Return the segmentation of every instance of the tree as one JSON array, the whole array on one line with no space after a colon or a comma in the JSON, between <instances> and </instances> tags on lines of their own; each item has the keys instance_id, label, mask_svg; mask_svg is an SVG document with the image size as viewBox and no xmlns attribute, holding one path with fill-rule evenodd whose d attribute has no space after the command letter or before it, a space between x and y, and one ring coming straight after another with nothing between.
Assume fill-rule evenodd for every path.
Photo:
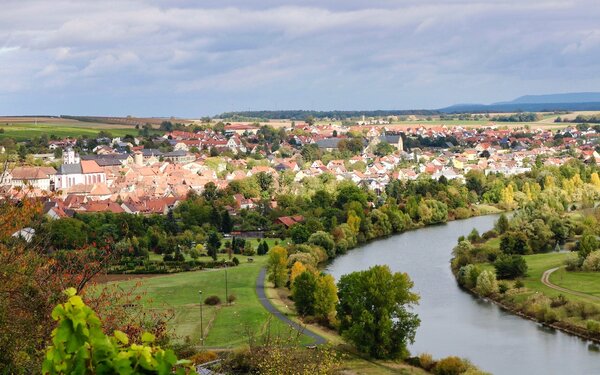
<instances>
[{"instance_id":1,"label":"tree","mask_svg":"<svg viewBox=\"0 0 600 375\"><path fill-rule=\"evenodd\" d=\"M266 241L264 241L258 246L257 253L259 255L264 255L268 253L269 249L269 247Z\"/></svg>"},{"instance_id":2,"label":"tree","mask_svg":"<svg viewBox=\"0 0 600 375\"><path fill-rule=\"evenodd\" d=\"M529 254L531 250L528 243L526 234L520 231L510 231L502 235L500 243L500 249L503 253L508 254L517 254L524 255Z\"/></svg>"},{"instance_id":3,"label":"tree","mask_svg":"<svg viewBox=\"0 0 600 375\"><path fill-rule=\"evenodd\" d=\"M280 246L274 246L269 252L269 257L267 263L268 276L268 280L272 282L276 288L284 286L287 280L287 260L287 250Z\"/></svg>"},{"instance_id":4,"label":"tree","mask_svg":"<svg viewBox=\"0 0 600 375\"><path fill-rule=\"evenodd\" d=\"M503 234L508 231L509 227L509 222L507 217L503 212L498 219L495 226L499 234Z\"/></svg>"},{"instance_id":5,"label":"tree","mask_svg":"<svg viewBox=\"0 0 600 375\"><path fill-rule=\"evenodd\" d=\"M476 286L476 291L480 294L484 296L488 296L494 293L499 289L497 284L496 277L493 272L487 270L483 270L479 275L477 279Z\"/></svg>"},{"instance_id":6,"label":"tree","mask_svg":"<svg viewBox=\"0 0 600 375\"><path fill-rule=\"evenodd\" d=\"M328 274L323 273L317 277L316 284L316 289L314 295L315 302L314 303L314 314L316 318L323 322L331 324L334 323L336 306L338 301L337 290L333 276Z\"/></svg>"},{"instance_id":7,"label":"tree","mask_svg":"<svg viewBox=\"0 0 600 375\"><path fill-rule=\"evenodd\" d=\"M208 255L212 257L214 261L215 260L217 259L217 253L221 246L221 240L218 233L215 231L211 231L208 236L207 240L206 241L206 246Z\"/></svg>"},{"instance_id":8,"label":"tree","mask_svg":"<svg viewBox=\"0 0 600 375\"><path fill-rule=\"evenodd\" d=\"M318 231L309 236L308 242L311 244L322 247L326 252L329 258L333 258L335 255L335 242L330 234L323 231Z\"/></svg>"},{"instance_id":9,"label":"tree","mask_svg":"<svg viewBox=\"0 0 600 375\"><path fill-rule=\"evenodd\" d=\"M226 210L225 210L222 216L221 228L224 233L231 233L231 232L233 228L233 223L230 215L228 211Z\"/></svg>"},{"instance_id":10,"label":"tree","mask_svg":"<svg viewBox=\"0 0 600 375\"><path fill-rule=\"evenodd\" d=\"M306 227L302 224L296 224L291 227L289 231L289 235L291 238L294 244L302 244L308 241L309 238L311 234L310 233Z\"/></svg>"},{"instance_id":11,"label":"tree","mask_svg":"<svg viewBox=\"0 0 600 375\"><path fill-rule=\"evenodd\" d=\"M292 294L296 309L301 316L314 315L315 301L315 293L317 289L317 281L313 272L306 270L296 277L292 285Z\"/></svg>"},{"instance_id":12,"label":"tree","mask_svg":"<svg viewBox=\"0 0 600 375\"><path fill-rule=\"evenodd\" d=\"M340 322L339 327L339 332L361 352L375 358L393 358L404 357L408 355L407 344L414 342L415 333L420 322L417 315L408 311L419 299L418 295L409 290L414 286L407 273L392 273L388 266L374 266L368 270L356 272L342 276L338 284L338 296L337 315Z\"/></svg>"},{"instance_id":13,"label":"tree","mask_svg":"<svg viewBox=\"0 0 600 375\"><path fill-rule=\"evenodd\" d=\"M307 270L303 263L299 261L295 261L290 270L290 283L293 287L294 280L297 279L295 278Z\"/></svg>"},{"instance_id":14,"label":"tree","mask_svg":"<svg viewBox=\"0 0 600 375\"><path fill-rule=\"evenodd\" d=\"M501 279L513 279L525 276L527 272L528 267L526 262L523 256L517 255L505 255L503 254L498 257L494 263L495 268L497 277Z\"/></svg>"},{"instance_id":15,"label":"tree","mask_svg":"<svg viewBox=\"0 0 600 375\"><path fill-rule=\"evenodd\" d=\"M396 150L394 146L390 145L389 143L385 141L380 141L382 142L379 142L375 148L375 149L374 153L379 156L385 156L391 154Z\"/></svg>"},{"instance_id":16,"label":"tree","mask_svg":"<svg viewBox=\"0 0 600 375\"><path fill-rule=\"evenodd\" d=\"M590 233L585 233L582 237L578 242L576 246L577 252L578 250L579 257L583 262L587 258L589 254L597 249L600 245L600 244L595 235Z\"/></svg>"}]
</instances>

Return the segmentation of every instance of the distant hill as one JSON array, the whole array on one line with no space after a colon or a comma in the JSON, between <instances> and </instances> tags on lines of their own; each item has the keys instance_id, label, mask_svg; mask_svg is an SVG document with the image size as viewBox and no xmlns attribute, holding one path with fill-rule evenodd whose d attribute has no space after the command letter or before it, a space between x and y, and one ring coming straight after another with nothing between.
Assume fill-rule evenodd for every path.
<instances>
[{"instance_id":1,"label":"distant hill","mask_svg":"<svg viewBox=\"0 0 600 375\"><path fill-rule=\"evenodd\" d=\"M345 119L352 118L357 118L362 116L371 117L403 116L414 115L418 115L427 116L439 114L439 112L434 110L375 110L353 111L342 111L338 110L326 111L302 110L264 110L260 111L250 111L228 112L215 116L217 118L237 120L238 119L246 121L250 119L282 119L305 120L311 117L318 119L327 118Z\"/></svg>"},{"instance_id":2,"label":"distant hill","mask_svg":"<svg viewBox=\"0 0 600 375\"><path fill-rule=\"evenodd\" d=\"M500 102L487 105L483 104L460 104L440 109L438 110L443 113L488 112L530 112L553 111L589 111L600 110L600 92L582 92L580 93L571 93L540 95L530 95L522 96L509 102Z\"/></svg>"},{"instance_id":3,"label":"distant hill","mask_svg":"<svg viewBox=\"0 0 600 375\"><path fill-rule=\"evenodd\" d=\"M536 95L528 95L522 96L509 102L502 102L494 103L491 105L517 104L560 103L596 103L600 102L600 92L581 92L579 93L566 93L558 94Z\"/></svg>"}]
</instances>

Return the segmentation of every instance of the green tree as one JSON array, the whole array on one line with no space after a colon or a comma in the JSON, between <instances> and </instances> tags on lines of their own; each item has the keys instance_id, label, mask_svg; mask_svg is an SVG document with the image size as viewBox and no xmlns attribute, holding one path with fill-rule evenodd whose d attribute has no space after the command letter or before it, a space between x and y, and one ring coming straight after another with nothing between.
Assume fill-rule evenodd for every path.
<instances>
[{"instance_id":1,"label":"green tree","mask_svg":"<svg viewBox=\"0 0 600 375\"><path fill-rule=\"evenodd\" d=\"M507 217L503 212L498 219L496 223L495 227L499 234L503 234L509 230L509 222Z\"/></svg>"},{"instance_id":2,"label":"green tree","mask_svg":"<svg viewBox=\"0 0 600 375\"><path fill-rule=\"evenodd\" d=\"M288 259L287 250L280 246L275 246L268 252L269 256L267 264L268 276L269 281L273 282L276 288L282 287L286 284L288 275L287 266Z\"/></svg>"},{"instance_id":3,"label":"green tree","mask_svg":"<svg viewBox=\"0 0 600 375\"><path fill-rule=\"evenodd\" d=\"M340 333L348 340L353 343L359 351L375 358L395 358L408 356L407 344L414 342L415 333L420 321L416 315L407 310L417 303L420 296L410 291L413 285L407 273L392 273L388 266L374 266L368 270L356 272L342 276L338 284L338 291L339 302L337 308L337 313Z\"/></svg>"},{"instance_id":4,"label":"green tree","mask_svg":"<svg viewBox=\"0 0 600 375\"><path fill-rule=\"evenodd\" d=\"M209 257L210 256L215 260L217 259L217 255L218 251L221 246L221 240L218 233L215 231L211 231L208 236L206 242L206 246Z\"/></svg>"},{"instance_id":5,"label":"green tree","mask_svg":"<svg viewBox=\"0 0 600 375\"><path fill-rule=\"evenodd\" d=\"M330 324L334 323L336 306L338 301L337 290L333 276L328 274L323 273L317 277L316 284L316 289L314 295L315 302L314 303L314 316L322 322L326 322Z\"/></svg>"},{"instance_id":6,"label":"green tree","mask_svg":"<svg viewBox=\"0 0 600 375\"><path fill-rule=\"evenodd\" d=\"M497 277L501 279L513 279L518 277L522 277L526 275L528 267L526 262L523 256L517 255L508 255L502 254L495 260L494 265L496 272Z\"/></svg>"},{"instance_id":7,"label":"green tree","mask_svg":"<svg viewBox=\"0 0 600 375\"><path fill-rule=\"evenodd\" d=\"M494 293L498 290L498 287L495 274L488 270L483 270L477 278L476 289L478 293L484 296L488 296Z\"/></svg>"},{"instance_id":8,"label":"green tree","mask_svg":"<svg viewBox=\"0 0 600 375\"><path fill-rule=\"evenodd\" d=\"M296 309L301 316L314 315L315 309L315 293L317 290L317 280L313 272L306 270L296 277L292 285L292 294Z\"/></svg>"},{"instance_id":9,"label":"green tree","mask_svg":"<svg viewBox=\"0 0 600 375\"><path fill-rule=\"evenodd\" d=\"M311 234L310 233L308 229L302 224L296 224L291 227L289 231L289 235L291 238L294 244L302 244L308 241L309 238Z\"/></svg>"},{"instance_id":10,"label":"green tree","mask_svg":"<svg viewBox=\"0 0 600 375\"><path fill-rule=\"evenodd\" d=\"M318 231L309 236L308 242L311 244L322 247L326 252L329 258L333 258L335 255L335 243L331 235L323 231Z\"/></svg>"}]
</instances>

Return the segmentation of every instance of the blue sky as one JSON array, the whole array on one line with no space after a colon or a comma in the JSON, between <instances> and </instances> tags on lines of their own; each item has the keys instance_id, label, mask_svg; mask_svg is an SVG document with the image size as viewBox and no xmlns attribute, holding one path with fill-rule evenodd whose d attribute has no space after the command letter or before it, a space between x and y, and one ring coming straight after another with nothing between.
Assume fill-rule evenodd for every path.
<instances>
[{"instance_id":1,"label":"blue sky","mask_svg":"<svg viewBox=\"0 0 600 375\"><path fill-rule=\"evenodd\" d=\"M35 114L70 114L196 117L234 110L275 109L338 109L343 110L435 108L458 103L490 103L528 94L580 91L600 91L600 8L595 0L471 0L269 1L188 1L184 0L54 1L1 0L0 10L0 115Z\"/></svg>"}]
</instances>

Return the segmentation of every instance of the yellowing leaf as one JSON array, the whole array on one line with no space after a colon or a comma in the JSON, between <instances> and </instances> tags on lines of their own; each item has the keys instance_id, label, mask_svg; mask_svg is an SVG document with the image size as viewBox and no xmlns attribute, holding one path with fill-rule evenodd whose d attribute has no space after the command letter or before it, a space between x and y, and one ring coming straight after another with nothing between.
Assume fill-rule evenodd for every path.
<instances>
[{"instance_id":1,"label":"yellowing leaf","mask_svg":"<svg viewBox=\"0 0 600 375\"><path fill-rule=\"evenodd\" d=\"M155 336L152 334L148 332L144 332L142 335L141 339L143 343L151 343L155 341Z\"/></svg>"},{"instance_id":2,"label":"yellowing leaf","mask_svg":"<svg viewBox=\"0 0 600 375\"><path fill-rule=\"evenodd\" d=\"M127 345L129 341L128 337L124 332L117 330L115 330L114 333L114 337L120 342L125 345Z\"/></svg>"}]
</instances>

